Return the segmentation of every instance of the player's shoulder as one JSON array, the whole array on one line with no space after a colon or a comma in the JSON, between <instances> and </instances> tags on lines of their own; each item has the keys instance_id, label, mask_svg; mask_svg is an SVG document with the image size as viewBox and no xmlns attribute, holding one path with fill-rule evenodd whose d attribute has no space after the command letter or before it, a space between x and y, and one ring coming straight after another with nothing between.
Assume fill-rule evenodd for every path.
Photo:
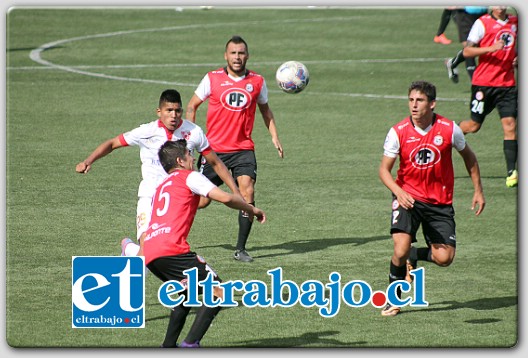
<instances>
[{"instance_id":1,"label":"player's shoulder","mask_svg":"<svg viewBox=\"0 0 528 358\"><path fill-rule=\"evenodd\" d=\"M391 127L398 131L404 130L405 129L410 126L412 126L412 124L409 117L406 117Z\"/></svg>"},{"instance_id":2,"label":"player's shoulder","mask_svg":"<svg viewBox=\"0 0 528 358\"><path fill-rule=\"evenodd\" d=\"M186 119L183 119L182 121L182 125L178 128L183 131L187 131L193 133L203 133L203 129L197 124Z\"/></svg>"},{"instance_id":3,"label":"player's shoulder","mask_svg":"<svg viewBox=\"0 0 528 358\"><path fill-rule=\"evenodd\" d=\"M436 115L436 123L438 123L440 125L449 126L453 126L454 122L455 123L454 121L447 118L441 115L437 114Z\"/></svg>"},{"instance_id":4,"label":"player's shoulder","mask_svg":"<svg viewBox=\"0 0 528 358\"><path fill-rule=\"evenodd\" d=\"M213 76L222 75L226 74L226 72L225 68L221 68L208 72L208 74Z\"/></svg>"},{"instance_id":5,"label":"player's shoulder","mask_svg":"<svg viewBox=\"0 0 528 358\"><path fill-rule=\"evenodd\" d=\"M263 76L256 72L252 70L249 70L248 68L247 73L247 77L249 78L254 77L259 78L263 78Z\"/></svg>"}]
</instances>

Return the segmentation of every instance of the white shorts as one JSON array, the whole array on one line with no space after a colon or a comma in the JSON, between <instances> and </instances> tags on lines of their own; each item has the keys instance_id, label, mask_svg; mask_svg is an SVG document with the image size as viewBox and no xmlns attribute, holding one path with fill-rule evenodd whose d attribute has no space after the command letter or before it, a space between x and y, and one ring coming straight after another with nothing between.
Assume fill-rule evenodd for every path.
<instances>
[{"instance_id":1,"label":"white shorts","mask_svg":"<svg viewBox=\"0 0 528 358\"><path fill-rule=\"evenodd\" d=\"M137 230L137 239L138 241L142 233L146 232L151 218L152 198L150 197L139 197L137 205L137 216L136 220Z\"/></svg>"}]
</instances>

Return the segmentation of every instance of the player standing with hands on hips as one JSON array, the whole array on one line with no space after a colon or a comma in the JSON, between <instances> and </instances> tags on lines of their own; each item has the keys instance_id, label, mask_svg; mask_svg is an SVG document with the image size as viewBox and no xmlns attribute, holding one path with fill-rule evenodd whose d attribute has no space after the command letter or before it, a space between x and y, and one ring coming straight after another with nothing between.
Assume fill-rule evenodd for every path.
<instances>
[{"instance_id":1,"label":"player standing with hands on hips","mask_svg":"<svg viewBox=\"0 0 528 358\"><path fill-rule=\"evenodd\" d=\"M506 15L507 7L503 6L492 6L491 14L480 17L473 25L467 39L467 45L463 51L464 58L478 57L478 65L472 77L472 91L470 105L471 119L460 122L459 125L464 133L475 133L479 131L487 115L497 108L503 129L503 147L506 163L507 174L506 187L514 187L518 185L518 173L516 168L518 152L517 131L517 107L518 97L515 74L515 68L517 64L517 35L518 17Z\"/></svg>"},{"instance_id":2,"label":"player standing with hands on hips","mask_svg":"<svg viewBox=\"0 0 528 358\"><path fill-rule=\"evenodd\" d=\"M268 90L264 78L253 71L246 69L246 64L249 58L249 51L247 43L239 36L234 36L226 43L224 56L226 66L206 74L197 88L187 107L187 118L194 122L196 118L196 111L203 102L209 99L206 121L206 134L211 146L232 173L238 185L240 192L248 204L255 205L255 184L257 176L257 164L254 151L255 146L251 136L252 135L257 105L261 113L265 124L269 131L273 144L277 150L280 158L284 157L283 149L279 139L273 113L268 104ZM249 219L247 212L239 211L239 232L234 259L248 263L254 259L246 252L246 244L253 224ZM218 186L222 184L222 180L214 172L209 164L203 163L201 169L203 174Z\"/></svg>"},{"instance_id":3,"label":"player standing with hands on hips","mask_svg":"<svg viewBox=\"0 0 528 358\"><path fill-rule=\"evenodd\" d=\"M187 278L182 271L196 267L199 281L204 281L211 272L215 281L221 282L215 271L207 264L203 258L191 251L187 238L191 229L200 201L201 196L220 202L233 209L244 210L249 213L249 220L256 218L259 222L264 223L266 219L265 213L261 210L246 203L239 195L235 195L225 192L217 187L201 174L194 170L194 158L186 143L185 139L174 141L166 141L159 150L159 159L168 176L157 188L153 196L151 220L144 240L141 241L141 248L145 257L145 263L150 271L162 281L178 281L183 282ZM201 305L198 309L193 323L180 347L196 348L200 347L200 341L221 308ZM172 308L164 341L162 347L170 348L177 346L177 340L184 326L190 307L186 307L182 304ZM222 290L216 287L214 293L216 297L223 298ZM203 288L199 287L200 294Z\"/></svg>"},{"instance_id":4,"label":"player standing with hands on hips","mask_svg":"<svg viewBox=\"0 0 528 358\"><path fill-rule=\"evenodd\" d=\"M389 283L404 279L412 281L408 271L415 268L418 260L432 262L439 266L449 266L455 258L456 239L453 203L454 179L454 172L452 160L452 148L455 148L462 157L474 187L471 210L476 210L476 215L480 215L485 206L479 167L476 156L467 144L463 133L454 122L434 112L436 101L436 87L430 83L423 81L416 81L411 84L408 91L408 101L410 116L402 120L390 129L384 142L384 152L379 169L379 176L383 184L392 192L393 198L392 207L391 232L394 248L390 263ZM421 224L427 247L416 248L411 245L416 241L416 234ZM382 311L382 316L395 316L400 312L400 308L387 304ZM396 179L391 174L394 164L399 157L399 168Z\"/></svg>"}]
</instances>

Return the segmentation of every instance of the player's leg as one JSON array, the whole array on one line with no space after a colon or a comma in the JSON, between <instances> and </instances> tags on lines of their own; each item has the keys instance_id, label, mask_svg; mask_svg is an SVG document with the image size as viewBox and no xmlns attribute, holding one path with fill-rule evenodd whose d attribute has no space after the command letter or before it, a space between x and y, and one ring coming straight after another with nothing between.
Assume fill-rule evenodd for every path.
<instances>
[{"instance_id":1,"label":"player's leg","mask_svg":"<svg viewBox=\"0 0 528 358\"><path fill-rule=\"evenodd\" d=\"M444 33L450 21L452 14L452 10L448 9L444 9L442 13L438 29L436 34L434 38L434 42L443 44L447 45L451 43L452 41L446 37Z\"/></svg>"},{"instance_id":2,"label":"player's leg","mask_svg":"<svg viewBox=\"0 0 528 358\"><path fill-rule=\"evenodd\" d=\"M393 253L391 257L389 268L389 284L395 281L401 280L405 280L408 273L407 261L409 257L412 243L419 225L419 218L412 212L401 207L395 197L393 196L391 228L391 234L393 242ZM400 312L400 308L387 304L381 312L382 316L395 316ZM396 293L401 298L401 289Z\"/></svg>"},{"instance_id":3,"label":"player's leg","mask_svg":"<svg viewBox=\"0 0 528 358\"><path fill-rule=\"evenodd\" d=\"M238 239L237 240L235 255L235 259L245 262L249 262L253 260L246 250L246 246L253 223L250 221L248 213L244 211L239 211L238 221L239 225ZM253 206L255 205L254 194L254 188L255 180L249 176L245 175L241 175L236 179L241 193L245 201Z\"/></svg>"},{"instance_id":4,"label":"player's leg","mask_svg":"<svg viewBox=\"0 0 528 358\"><path fill-rule=\"evenodd\" d=\"M518 152L517 131L517 100L518 96L516 87L499 89L500 93L498 93L497 107L503 128L504 136L503 148L506 161L507 171L507 176L506 185L509 187L517 186L518 182L517 163Z\"/></svg>"},{"instance_id":5,"label":"player's leg","mask_svg":"<svg viewBox=\"0 0 528 358\"><path fill-rule=\"evenodd\" d=\"M444 267L451 265L454 259L456 250L456 225L454 219L454 208L450 205L436 205L424 204L424 221L422 227L425 239L430 249L430 253L427 254L428 261L432 262L439 266Z\"/></svg>"},{"instance_id":6,"label":"player's leg","mask_svg":"<svg viewBox=\"0 0 528 358\"><path fill-rule=\"evenodd\" d=\"M255 154L253 151L242 151L233 155L231 164L233 175L243 197L248 204L255 205L255 185L257 177L257 166ZM246 246L252 226L252 221L250 221L248 213L240 210L238 219L239 225L239 230L234 258L240 261L247 262L253 261L252 257L247 253Z\"/></svg>"},{"instance_id":7,"label":"player's leg","mask_svg":"<svg viewBox=\"0 0 528 358\"><path fill-rule=\"evenodd\" d=\"M139 244L142 237L147 230L151 215L151 205L152 199L149 197L139 197L137 205L136 228L136 232L137 244L131 240L126 238L122 240L121 247L122 245L122 256L137 256L140 249L140 245Z\"/></svg>"},{"instance_id":8,"label":"player's leg","mask_svg":"<svg viewBox=\"0 0 528 358\"><path fill-rule=\"evenodd\" d=\"M183 348L200 348L200 342L218 313L221 309L221 306L213 307L209 307L202 305L197 311L194 321L186 337L179 346ZM198 269L198 278L200 282L206 279L208 275L212 275L215 282L216 281L221 282L221 280L216 273L205 261L201 256L195 255L194 263L192 265ZM223 298L223 294L221 290L217 288L214 292L214 295L219 298Z\"/></svg>"}]
</instances>

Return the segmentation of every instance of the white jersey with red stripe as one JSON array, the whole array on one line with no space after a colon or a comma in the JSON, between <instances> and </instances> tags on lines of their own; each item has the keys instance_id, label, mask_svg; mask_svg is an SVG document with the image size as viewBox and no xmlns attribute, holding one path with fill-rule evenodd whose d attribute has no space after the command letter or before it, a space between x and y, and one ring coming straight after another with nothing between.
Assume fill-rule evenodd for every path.
<instances>
[{"instance_id":1,"label":"white jersey with red stripe","mask_svg":"<svg viewBox=\"0 0 528 358\"><path fill-rule=\"evenodd\" d=\"M517 54L516 44L517 40L518 20L516 16L509 15L504 21L495 18L490 15L484 15L474 23L467 40L482 47L492 46L496 42L500 40L504 41L504 49L478 56L478 65L472 77L472 85L491 87L514 87L516 83L513 61Z\"/></svg>"},{"instance_id":2,"label":"white jersey with red stripe","mask_svg":"<svg viewBox=\"0 0 528 358\"><path fill-rule=\"evenodd\" d=\"M152 214L149 226L146 232L144 247L145 264L148 264L156 258L184 254L191 250L187 238L192 226L198 207L200 196L207 196L216 186L199 172L188 170L176 170L167 177L157 188L152 203Z\"/></svg>"},{"instance_id":3,"label":"white jersey with red stripe","mask_svg":"<svg viewBox=\"0 0 528 358\"><path fill-rule=\"evenodd\" d=\"M187 120L183 120L179 127L173 131L169 131L160 120L156 120L149 123L144 124L132 130L120 135L120 141L123 146L140 146L140 152L142 179L138 189L138 197L152 197L156 188L162 180L166 178L167 174L161 165L158 155L159 147L168 140L186 139L188 149L194 153L195 151L204 154L208 154L211 150L208 140L201 128L197 125Z\"/></svg>"},{"instance_id":4,"label":"white jersey with red stripe","mask_svg":"<svg viewBox=\"0 0 528 358\"><path fill-rule=\"evenodd\" d=\"M256 108L257 104L264 104L268 102L268 92L264 78L260 75L252 71L246 71L246 75L241 77L233 77L228 74L224 67L207 73L194 93L203 101L209 99L206 124L207 136L214 151L218 153L226 153L244 150L254 150L254 143L251 136L254 124Z\"/></svg>"},{"instance_id":5,"label":"white jersey with red stripe","mask_svg":"<svg viewBox=\"0 0 528 358\"><path fill-rule=\"evenodd\" d=\"M435 121L425 130L415 127L409 117L406 118L391 128L386 138L384 146L384 155L393 158L399 157L400 164L397 174L396 183L417 200L430 204L441 205L448 205L452 204L454 184L454 173L452 159L452 147L459 151L465 148L466 142L462 131L454 122L435 113Z\"/></svg>"}]
</instances>

